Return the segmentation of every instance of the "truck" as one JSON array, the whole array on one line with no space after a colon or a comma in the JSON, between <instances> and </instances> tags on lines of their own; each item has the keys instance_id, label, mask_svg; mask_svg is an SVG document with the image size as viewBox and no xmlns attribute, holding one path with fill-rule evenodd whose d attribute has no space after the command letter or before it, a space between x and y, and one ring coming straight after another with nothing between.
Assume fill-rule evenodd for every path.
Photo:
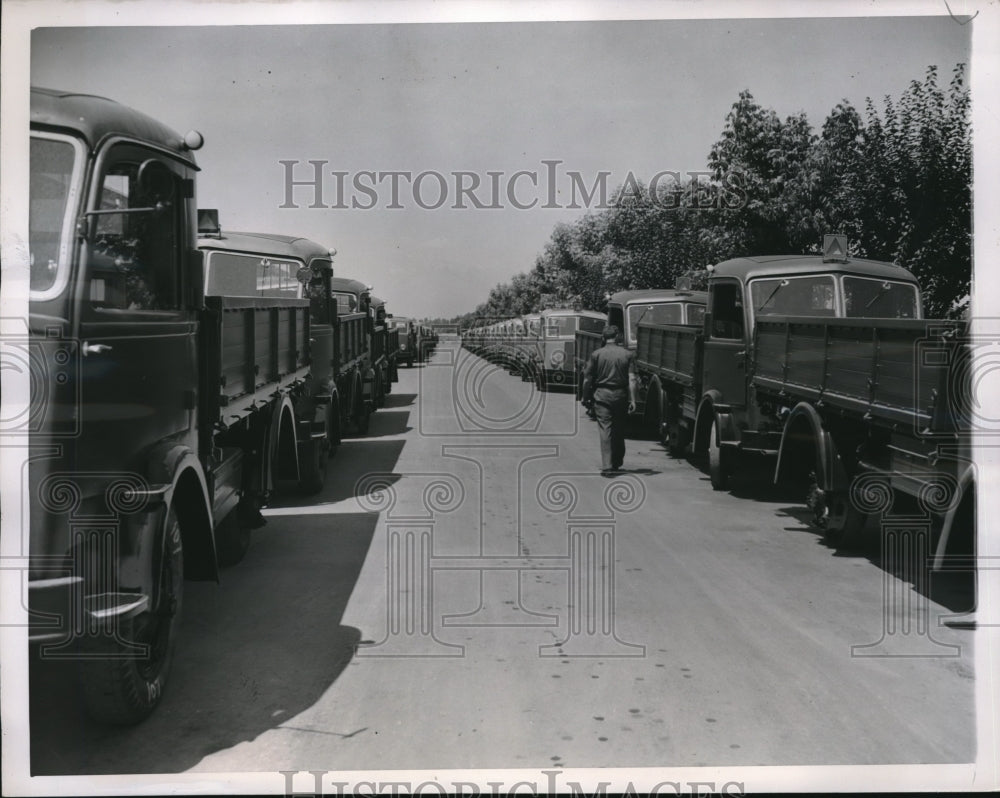
<instances>
[{"instance_id":1,"label":"truck","mask_svg":"<svg viewBox=\"0 0 1000 798\"><path fill-rule=\"evenodd\" d=\"M313 488L322 440L328 436L309 346L314 329L308 300L282 294L232 297L205 294L205 254L197 248L196 159L203 137L194 131L182 136L154 119L105 98L43 89L31 90L29 253L30 283L27 343L34 369L28 474L30 555L28 579L29 639L44 658L71 660L78 673L83 701L92 717L114 724L134 724L155 711L167 684L180 621L184 580L219 580L220 566L240 560L270 492L284 483Z\"/></svg>"},{"instance_id":2,"label":"truck","mask_svg":"<svg viewBox=\"0 0 1000 798\"><path fill-rule=\"evenodd\" d=\"M935 517L939 565L953 530L963 532L967 544L976 487L968 431L960 428L961 408L955 405L964 392L947 365L963 362L966 331L962 322L923 319L920 289L912 273L898 265L848 256L845 242L827 242L824 255L735 258L715 265L709 276L708 308L701 328L639 323L637 363L657 392L660 414L657 420L673 455L690 452L705 461L713 489L726 490L731 477L753 463L772 462L775 483L799 486L829 544L847 547L862 541L868 516L875 510L874 493L916 500Z\"/></svg>"},{"instance_id":3,"label":"truck","mask_svg":"<svg viewBox=\"0 0 1000 798\"><path fill-rule=\"evenodd\" d=\"M339 397L341 417L347 420L356 432L363 435L367 433L371 415L376 408L377 396L382 389L380 370L376 368L385 357L384 351L376 359L374 352L379 340L384 350L384 329L376 336L376 320L372 312L371 289L366 284L355 279L331 276L329 284L330 295L333 300L331 311L337 318L333 376Z\"/></svg>"},{"instance_id":4,"label":"truck","mask_svg":"<svg viewBox=\"0 0 1000 798\"><path fill-rule=\"evenodd\" d=\"M416 354L416 336L413 328L414 324L412 320L406 317L392 315L389 319L389 326L396 331L397 341L396 359L397 363L405 361L408 368L412 368Z\"/></svg>"},{"instance_id":5,"label":"truck","mask_svg":"<svg viewBox=\"0 0 1000 798\"><path fill-rule=\"evenodd\" d=\"M643 289L617 292L609 297L606 316L581 320L580 327L576 333L575 372L576 397L578 401L583 399L584 370L591 354L603 344L602 335L605 325L615 325L620 331L622 345L635 352L638 346L640 322L697 326L702 323L707 296L705 292L682 289ZM658 427L660 423L650 418L650 414L658 414L658 405L646 406L652 377L649 370L640 370L635 416L643 420L647 427ZM654 391L653 398L658 400L658 394Z\"/></svg>"},{"instance_id":6,"label":"truck","mask_svg":"<svg viewBox=\"0 0 1000 798\"><path fill-rule=\"evenodd\" d=\"M603 330L604 322L603 315L593 311L558 308L542 310L539 315L536 335L527 342L527 356L528 370L538 390L543 392L555 387L573 388L576 370L576 351L578 336L598 327Z\"/></svg>"},{"instance_id":7,"label":"truck","mask_svg":"<svg viewBox=\"0 0 1000 798\"><path fill-rule=\"evenodd\" d=\"M385 301L372 295L369 304L369 312L372 324L371 355L371 365L374 372L373 394L375 408L384 408L386 396L391 392L392 383L398 382L397 360L399 349L399 330L390 324Z\"/></svg>"}]
</instances>

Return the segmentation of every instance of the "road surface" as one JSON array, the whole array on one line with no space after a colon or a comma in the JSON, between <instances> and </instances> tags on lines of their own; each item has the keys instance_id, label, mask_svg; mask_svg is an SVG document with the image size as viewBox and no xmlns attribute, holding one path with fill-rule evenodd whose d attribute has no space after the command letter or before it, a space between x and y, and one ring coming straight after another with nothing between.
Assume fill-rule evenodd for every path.
<instances>
[{"instance_id":1,"label":"road surface","mask_svg":"<svg viewBox=\"0 0 1000 798\"><path fill-rule=\"evenodd\" d=\"M189 771L365 770L955 763L976 759L972 631L939 625L940 618L963 608L965 582L935 577L933 590L877 550L848 555L825 546L797 497L777 495L763 480L715 493L704 473L688 461L671 459L656 442L630 439L622 476L601 478L597 431L568 393L546 393L467 354L446 337L429 363L403 369L385 408L374 414L368 436L344 439L319 496L275 500L243 563L223 572L221 583L187 583L175 665L162 706L135 729L95 726L82 715L66 667L36 662L32 668L32 773L37 774L174 773Z\"/></svg>"}]
</instances>

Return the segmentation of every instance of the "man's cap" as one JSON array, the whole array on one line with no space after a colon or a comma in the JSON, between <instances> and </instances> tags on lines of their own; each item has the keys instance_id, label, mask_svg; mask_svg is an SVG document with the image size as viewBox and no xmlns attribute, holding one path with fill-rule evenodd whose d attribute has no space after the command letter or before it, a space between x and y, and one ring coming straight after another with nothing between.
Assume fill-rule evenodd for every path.
<instances>
[{"instance_id":1,"label":"man's cap","mask_svg":"<svg viewBox=\"0 0 1000 798\"><path fill-rule=\"evenodd\" d=\"M605 340L616 339L619 335L619 328L615 325L606 325L603 331L603 337Z\"/></svg>"}]
</instances>

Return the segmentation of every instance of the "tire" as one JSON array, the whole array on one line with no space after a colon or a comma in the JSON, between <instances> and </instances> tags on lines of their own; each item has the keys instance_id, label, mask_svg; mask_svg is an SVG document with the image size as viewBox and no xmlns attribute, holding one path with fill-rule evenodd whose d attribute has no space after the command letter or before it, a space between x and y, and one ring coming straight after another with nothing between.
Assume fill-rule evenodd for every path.
<instances>
[{"instance_id":1,"label":"tire","mask_svg":"<svg viewBox=\"0 0 1000 798\"><path fill-rule=\"evenodd\" d=\"M331 458L336 448L342 443L341 415L339 397L335 396L331 401L328 417L328 453Z\"/></svg>"},{"instance_id":2,"label":"tire","mask_svg":"<svg viewBox=\"0 0 1000 798\"><path fill-rule=\"evenodd\" d=\"M857 548L863 539L867 519L867 515L856 508L851 501L848 491L832 491L824 496L825 514L816 519L817 525L823 530L825 543L832 547L847 549Z\"/></svg>"},{"instance_id":3,"label":"tire","mask_svg":"<svg viewBox=\"0 0 1000 798\"><path fill-rule=\"evenodd\" d=\"M672 421L666 424L666 432L664 436L665 441L669 455L674 458L680 458L684 457L687 447L686 441L683 438L683 434L681 426L678 421Z\"/></svg>"},{"instance_id":4,"label":"tire","mask_svg":"<svg viewBox=\"0 0 1000 798\"><path fill-rule=\"evenodd\" d=\"M723 452L719 438L719 422L716 416L709 435L708 450L708 466L710 481L713 489L717 491L726 490L729 482L729 475L727 467L723 460Z\"/></svg>"},{"instance_id":5,"label":"tire","mask_svg":"<svg viewBox=\"0 0 1000 798\"><path fill-rule=\"evenodd\" d=\"M217 527L215 533L216 552L219 566L224 567L234 566L243 560L250 546L252 529L241 522L238 510L233 510Z\"/></svg>"},{"instance_id":6,"label":"tire","mask_svg":"<svg viewBox=\"0 0 1000 798\"><path fill-rule=\"evenodd\" d=\"M358 434L363 435L367 434L370 426L370 420L371 412L369 403L361 397L358 402L358 407L353 418L353 423Z\"/></svg>"},{"instance_id":7,"label":"tire","mask_svg":"<svg viewBox=\"0 0 1000 798\"><path fill-rule=\"evenodd\" d=\"M301 453L299 466L300 470L299 492L305 495L314 495L324 487L329 457L325 451L324 440L314 439L303 445Z\"/></svg>"},{"instance_id":8,"label":"tire","mask_svg":"<svg viewBox=\"0 0 1000 798\"><path fill-rule=\"evenodd\" d=\"M648 391L646 397L646 403L643 422L643 431L645 436L651 440L663 443L662 425L662 391L657 387Z\"/></svg>"},{"instance_id":9,"label":"tire","mask_svg":"<svg viewBox=\"0 0 1000 798\"><path fill-rule=\"evenodd\" d=\"M80 675L83 700L88 714L97 721L117 725L134 725L149 716L160 703L168 678L178 631L183 590L183 550L180 524L172 507L165 520L155 560L157 588L148 610L133 618L124 619L115 628L116 634L85 638L81 645L87 656L81 661ZM149 647L146 652L135 652L136 644Z\"/></svg>"},{"instance_id":10,"label":"tire","mask_svg":"<svg viewBox=\"0 0 1000 798\"><path fill-rule=\"evenodd\" d=\"M375 375L373 386L373 400L376 408L380 408L384 406L383 380L380 372Z\"/></svg>"}]
</instances>

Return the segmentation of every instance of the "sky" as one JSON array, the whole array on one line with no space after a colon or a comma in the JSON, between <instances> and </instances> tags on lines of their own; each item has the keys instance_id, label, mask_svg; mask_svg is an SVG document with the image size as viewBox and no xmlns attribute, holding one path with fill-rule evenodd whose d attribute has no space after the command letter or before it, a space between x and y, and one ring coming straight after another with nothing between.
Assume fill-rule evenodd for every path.
<instances>
[{"instance_id":1,"label":"sky","mask_svg":"<svg viewBox=\"0 0 1000 798\"><path fill-rule=\"evenodd\" d=\"M572 222L588 209L570 207L571 171L589 188L603 170L612 189L632 173L645 181L659 171L704 171L709 151L723 130L727 113L743 88L782 117L804 111L817 132L830 109L845 98L862 111L866 98L897 97L935 63L945 86L956 63L969 61L971 29L945 14L927 17L520 22L420 24L110 27L95 13L84 27L51 27L43 17L30 38L31 84L103 95L155 116L182 134L193 127L204 135L198 186L198 206L218 209L223 229L300 235L336 249L335 271L371 284L397 316L448 317L473 310L495 285L532 268L557 222ZM337 206L335 171L343 173L343 207L308 207L317 198L313 187L293 187L290 204L286 179L307 180L315 175L310 161L323 161L321 205ZM478 179L480 208L456 189L460 170L466 185ZM377 175L402 171L394 204L390 179Z\"/></svg>"}]
</instances>

